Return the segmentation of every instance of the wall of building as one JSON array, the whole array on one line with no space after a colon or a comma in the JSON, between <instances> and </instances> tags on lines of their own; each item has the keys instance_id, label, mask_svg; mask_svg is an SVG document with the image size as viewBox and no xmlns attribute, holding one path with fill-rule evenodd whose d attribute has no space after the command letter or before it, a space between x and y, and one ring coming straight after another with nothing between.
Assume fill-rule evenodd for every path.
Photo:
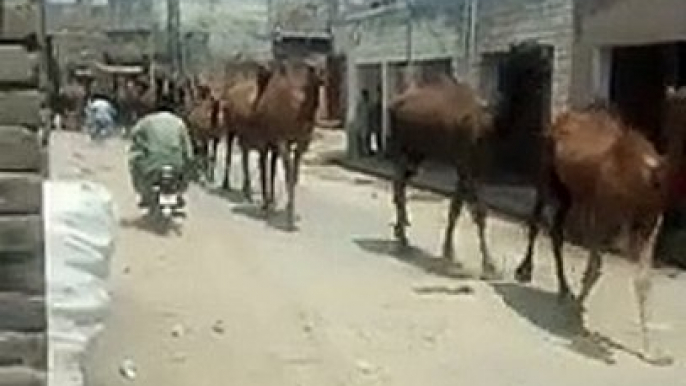
<instances>
[{"instance_id":1,"label":"wall of building","mask_svg":"<svg viewBox=\"0 0 686 386\"><path fill-rule=\"evenodd\" d=\"M38 133L40 129L39 107L42 97L38 87L45 84L40 81L40 53L16 42L31 36L44 36L39 32L40 2L24 0L0 3L0 60L2 67L0 74L0 189L3 193L3 199L0 203L0 385L47 385L47 328L42 205L42 183L45 172L45 149L41 144Z\"/></svg>"},{"instance_id":2,"label":"wall of building","mask_svg":"<svg viewBox=\"0 0 686 386\"><path fill-rule=\"evenodd\" d=\"M62 82L66 81L67 73L72 66L77 65L85 65L95 60L102 58L103 48L107 46L107 40L104 34L91 31L65 31L53 34L54 50L57 63L61 72Z\"/></svg>"},{"instance_id":3,"label":"wall of building","mask_svg":"<svg viewBox=\"0 0 686 386\"><path fill-rule=\"evenodd\" d=\"M609 47L621 45L636 45L686 40L686 3L682 0L654 0L649 2L640 0L611 1L603 0L588 0L588 5L579 11L579 28L573 56L573 85L571 89L572 104L580 106L585 104L595 97L606 97L609 82Z\"/></svg>"},{"instance_id":4,"label":"wall of building","mask_svg":"<svg viewBox=\"0 0 686 386\"><path fill-rule=\"evenodd\" d=\"M46 31L53 36L53 48L58 66L62 71L66 70L69 64L82 63L101 57L106 41L102 33L110 20L108 13L109 9L106 5L99 3L84 4L66 3L47 3L46 8Z\"/></svg>"},{"instance_id":5,"label":"wall of building","mask_svg":"<svg viewBox=\"0 0 686 386\"><path fill-rule=\"evenodd\" d=\"M377 99L377 91L380 86L383 95L382 102L385 110L391 97L398 92L406 73L405 63L410 61L417 65L427 61L446 60L452 62L452 71L457 71L465 55L465 15L462 7L463 1L448 2L433 0L415 1L413 8L408 8L405 2L391 2L374 10L360 6L341 16L345 26L335 31L337 50L345 53L346 57L347 109L346 122L353 122L355 107L359 100L361 88L369 89L372 99ZM386 116L384 116L384 130L388 129Z\"/></svg>"},{"instance_id":6,"label":"wall of building","mask_svg":"<svg viewBox=\"0 0 686 386\"><path fill-rule=\"evenodd\" d=\"M109 8L110 24L117 28L149 28L154 15L153 11L155 3L164 1L156 0L109 0Z\"/></svg>"},{"instance_id":7,"label":"wall of building","mask_svg":"<svg viewBox=\"0 0 686 386\"><path fill-rule=\"evenodd\" d=\"M48 33L54 33L66 29L93 30L99 28L108 23L110 19L108 15L109 8L105 5L99 4L52 3L46 4L46 28Z\"/></svg>"},{"instance_id":8,"label":"wall of building","mask_svg":"<svg viewBox=\"0 0 686 386\"><path fill-rule=\"evenodd\" d=\"M209 32L209 47L211 60L221 61L240 53L253 57L267 57L271 51L266 30L267 14L265 1L226 0L180 0L180 7L182 36L185 31ZM164 26L166 18L166 1L155 1L155 18L158 24Z\"/></svg>"},{"instance_id":9,"label":"wall of building","mask_svg":"<svg viewBox=\"0 0 686 386\"><path fill-rule=\"evenodd\" d=\"M332 2L325 0L281 0L272 2L272 7L269 13L270 20L274 27L278 27L286 31L299 32L322 32L328 30L331 17L333 15Z\"/></svg>"},{"instance_id":10,"label":"wall of building","mask_svg":"<svg viewBox=\"0 0 686 386\"><path fill-rule=\"evenodd\" d=\"M351 27L352 33L359 35L359 40L352 49L352 55L356 64L388 62L402 62L410 60L426 60L442 58L452 58L461 54L463 41L459 26L455 21L459 15L410 15L407 11L400 10L377 17L371 18Z\"/></svg>"},{"instance_id":11,"label":"wall of building","mask_svg":"<svg viewBox=\"0 0 686 386\"><path fill-rule=\"evenodd\" d=\"M509 49L510 45L527 41L535 41L541 44L553 46L555 50L554 55L552 87L552 109L553 115L568 105L572 73L572 58L574 38L574 32L573 4L572 0L478 0L477 45L477 54L472 64L472 77L478 79L482 74L481 58L485 55L500 52L505 52Z\"/></svg>"},{"instance_id":12,"label":"wall of building","mask_svg":"<svg viewBox=\"0 0 686 386\"><path fill-rule=\"evenodd\" d=\"M554 47L551 109L553 115L568 105L572 71L572 56L574 37L573 0L483 0L444 2L433 0L418 0L409 14L402 2L377 10L357 11L351 15L345 15L346 27L336 31L338 49L347 54L348 123L354 119L354 109L359 97L359 89L364 86L365 80L358 72L361 65L381 63L381 80L386 99L397 91L404 68L400 65L409 59L415 61L451 59L453 74L475 85L487 84L495 75L484 59L499 53L506 53L513 44L532 41Z\"/></svg>"}]
</instances>

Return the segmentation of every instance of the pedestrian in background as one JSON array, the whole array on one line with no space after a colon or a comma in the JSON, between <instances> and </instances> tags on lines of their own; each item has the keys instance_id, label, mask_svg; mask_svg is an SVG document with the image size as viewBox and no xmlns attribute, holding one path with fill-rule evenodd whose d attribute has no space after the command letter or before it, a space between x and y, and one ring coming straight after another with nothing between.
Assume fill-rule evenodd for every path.
<instances>
[{"instance_id":1,"label":"pedestrian in background","mask_svg":"<svg viewBox=\"0 0 686 386\"><path fill-rule=\"evenodd\" d=\"M355 112L355 132L357 155L364 157L369 156L371 150L368 142L370 127L370 99L368 90L364 89L361 92L360 98L357 104Z\"/></svg>"}]
</instances>

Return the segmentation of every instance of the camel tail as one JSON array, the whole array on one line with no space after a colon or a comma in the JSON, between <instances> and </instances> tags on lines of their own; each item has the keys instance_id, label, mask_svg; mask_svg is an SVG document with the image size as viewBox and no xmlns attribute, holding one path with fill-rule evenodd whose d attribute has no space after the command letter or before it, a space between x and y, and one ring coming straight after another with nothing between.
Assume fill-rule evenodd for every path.
<instances>
[{"instance_id":1,"label":"camel tail","mask_svg":"<svg viewBox=\"0 0 686 386\"><path fill-rule=\"evenodd\" d=\"M210 117L211 121L211 127L215 128L218 127L219 123L220 108L221 108L219 100L216 99L212 101L211 109L211 113Z\"/></svg>"},{"instance_id":2,"label":"camel tail","mask_svg":"<svg viewBox=\"0 0 686 386\"><path fill-rule=\"evenodd\" d=\"M401 146L400 141L398 135L398 126L401 124L398 117L397 112L396 106L390 106L388 109L388 126L388 142L386 147L388 152L388 156L392 159L395 159L399 157L401 152Z\"/></svg>"}]
</instances>

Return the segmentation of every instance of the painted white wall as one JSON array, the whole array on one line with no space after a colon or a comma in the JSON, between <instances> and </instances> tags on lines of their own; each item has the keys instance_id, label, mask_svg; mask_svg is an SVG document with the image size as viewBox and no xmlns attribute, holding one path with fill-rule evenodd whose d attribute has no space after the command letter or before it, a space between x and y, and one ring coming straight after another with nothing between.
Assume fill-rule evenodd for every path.
<instances>
[{"instance_id":1,"label":"painted white wall","mask_svg":"<svg viewBox=\"0 0 686 386\"><path fill-rule=\"evenodd\" d=\"M180 0L181 21L182 29L204 30L210 33L210 50L213 57L218 58L229 57L238 53L242 52L248 55L261 57L270 53L270 46L267 37L267 0ZM166 18L166 1L157 0L155 4L156 17L160 25L164 25Z\"/></svg>"}]
</instances>

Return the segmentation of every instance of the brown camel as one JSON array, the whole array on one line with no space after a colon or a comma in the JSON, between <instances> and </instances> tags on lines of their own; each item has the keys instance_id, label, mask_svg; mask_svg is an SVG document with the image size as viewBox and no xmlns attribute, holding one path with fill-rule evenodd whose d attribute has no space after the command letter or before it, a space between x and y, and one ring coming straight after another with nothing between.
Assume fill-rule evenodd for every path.
<instances>
[{"instance_id":1,"label":"brown camel","mask_svg":"<svg viewBox=\"0 0 686 386\"><path fill-rule=\"evenodd\" d=\"M141 81L139 84L140 92L138 97L139 99L137 103L139 107L139 116L144 116L154 111L156 107L158 95L158 91L157 82L154 81L149 83Z\"/></svg>"},{"instance_id":2,"label":"brown camel","mask_svg":"<svg viewBox=\"0 0 686 386\"><path fill-rule=\"evenodd\" d=\"M60 97L64 103L65 125L67 129L76 131L81 130L83 123L82 118L86 104L86 100L88 93L84 86L75 81L72 81L61 90Z\"/></svg>"},{"instance_id":3,"label":"brown camel","mask_svg":"<svg viewBox=\"0 0 686 386\"><path fill-rule=\"evenodd\" d=\"M494 278L498 275L488 249L486 238L486 223L487 211L479 193L480 179L485 159L485 140L492 131L492 117L471 87L447 75L435 75L430 78L411 83L407 89L393 100L389 108L391 127L390 148L396 171L393 186L393 195L397 217L394 229L395 236L403 248L409 246L405 228L410 225L406 208L406 187L409 179L416 175L419 166L427 157L454 166L456 170L458 180L451 201L443 248L443 258L455 261L453 236L457 220L462 210L464 198L470 204L472 216L477 226L482 258L483 278Z\"/></svg>"},{"instance_id":4,"label":"brown camel","mask_svg":"<svg viewBox=\"0 0 686 386\"><path fill-rule=\"evenodd\" d=\"M201 160L203 171L207 177L208 181L212 181L217 152L217 148L221 137L218 127L219 117L219 101L215 100L211 94L209 87L202 85L196 85L194 90L186 90L186 104L187 122L189 126L190 135L194 143L196 153Z\"/></svg>"},{"instance_id":5,"label":"brown camel","mask_svg":"<svg viewBox=\"0 0 686 386\"><path fill-rule=\"evenodd\" d=\"M266 143L255 129L255 116L254 112L258 90L256 79L244 79L232 85L224 95L223 104L223 115L228 147L232 144L236 137L242 154L243 178L243 193L246 199L252 201L252 192L249 168L249 151L253 149L263 153L266 148ZM230 189L231 151L227 151L224 185L224 189Z\"/></svg>"},{"instance_id":6,"label":"brown camel","mask_svg":"<svg viewBox=\"0 0 686 386\"><path fill-rule=\"evenodd\" d=\"M125 126L127 126L127 130L138 121L142 112L140 104L140 96L143 92L143 88L133 80L126 80L121 84L117 91L118 98L121 108L121 113L123 117Z\"/></svg>"},{"instance_id":7,"label":"brown camel","mask_svg":"<svg viewBox=\"0 0 686 386\"><path fill-rule=\"evenodd\" d=\"M249 171L249 149L259 150L261 142L259 135L251 130L254 126L254 111L258 93L257 82L257 75L259 71L259 65L254 62L243 62L241 63L232 63L226 66L225 72L224 89L221 96L221 104L223 127L226 139L227 153L225 160L225 172L223 186L225 190L230 190L230 174L234 142L237 138L241 149L244 179L243 188L243 193L246 199L251 200L252 194Z\"/></svg>"},{"instance_id":8,"label":"brown camel","mask_svg":"<svg viewBox=\"0 0 686 386\"><path fill-rule=\"evenodd\" d=\"M273 63L272 68L262 67L258 74L258 99L255 106L256 137L260 139L260 167L264 208L269 215L274 203L274 178L276 171L275 167L268 168L267 161L269 153L271 153L273 167L276 156L282 159L288 198L286 208L287 227L291 230L295 229L295 187L299 179L299 171L302 154L308 149L314 128L315 116L319 101L319 91L322 80L315 66L300 60L285 60Z\"/></svg>"},{"instance_id":9,"label":"brown camel","mask_svg":"<svg viewBox=\"0 0 686 386\"><path fill-rule=\"evenodd\" d=\"M652 248L664 208L667 183L666 163L651 143L636 130L624 124L616 114L601 106L592 106L584 110L562 113L554 123L546 136L546 145L535 207L529 226L529 243L526 256L516 271L516 277L521 282L530 282L532 278L534 246L545 204L553 197L558 202L551 229L551 234L560 300L574 300L566 278L562 255L565 223L572 210L583 223L585 242L589 249L589 258L580 293L573 304L581 312L584 303L602 273L602 244L621 231L628 232L629 246L626 252L630 258L638 262L638 273L635 279L635 288L638 299L644 354L649 352L649 340L647 328L646 304L650 286L649 275L653 260Z\"/></svg>"}]
</instances>

